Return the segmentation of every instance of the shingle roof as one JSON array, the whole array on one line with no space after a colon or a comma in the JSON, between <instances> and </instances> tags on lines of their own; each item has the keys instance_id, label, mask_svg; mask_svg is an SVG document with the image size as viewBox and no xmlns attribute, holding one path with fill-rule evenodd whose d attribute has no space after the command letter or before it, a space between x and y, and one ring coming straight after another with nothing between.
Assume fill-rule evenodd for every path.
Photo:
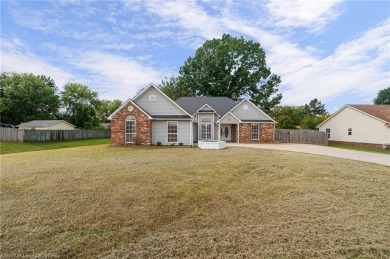
<instances>
[{"instance_id":1,"label":"shingle roof","mask_svg":"<svg viewBox=\"0 0 390 259\"><path fill-rule=\"evenodd\" d=\"M181 107L190 114L193 115L201 108L206 104L216 111L220 116L224 115L237 105L238 104L234 101L226 97L182 97L175 101Z\"/></svg>"},{"instance_id":2,"label":"shingle roof","mask_svg":"<svg viewBox=\"0 0 390 259\"><path fill-rule=\"evenodd\" d=\"M75 127L75 126L63 120L35 120L25 123L21 123L21 124L17 126L22 127L26 127L24 126L31 127L49 127L55 125L59 123L64 122L71 125Z\"/></svg>"},{"instance_id":3,"label":"shingle roof","mask_svg":"<svg viewBox=\"0 0 390 259\"><path fill-rule=\"evenodd\" d=\"M386 123L390 123L390 105L364 105L348 104L348 106L352 107L366 113L371 115L382 120L388 122Z\"/></svg>"}]
</instances>

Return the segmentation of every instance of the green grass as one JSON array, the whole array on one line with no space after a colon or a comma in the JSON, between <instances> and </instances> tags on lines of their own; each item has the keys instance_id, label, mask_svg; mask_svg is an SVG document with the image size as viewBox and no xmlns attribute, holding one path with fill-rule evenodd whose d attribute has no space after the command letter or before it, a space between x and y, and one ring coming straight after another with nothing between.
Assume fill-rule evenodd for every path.
<instances>
[{"instance_id":1,"label":"green grass","mask_svg":"<svg viewBox=\"0 0 390 259\"><path fill-rule=\"evenodd\" d=\"M361 151L374 153L389 154L390 156L390 150L385 150L377 148L364 147L356 146L347 145L333 144L329 144L330 147L346 149L350 150Z\"/></svg>"},{"instance_id":2,"label":"green grass","mask_svg":"<svg viewBox=\"0 0 390 259\"><path fill-rule=\"evenodd\" d=\"M87 146L105 144L110 144L110 138L106 138L104 139L87 139L83 140L63 141L40 142L38 143L27 143L5 142L0 142L0 154L6 154L24 152L36 151L56 149L75 147Z\"/></svg>"},{"instance_id":3,"label":"green grass","mask_svg":"<svg viewBox=\"0 0 390 259\"><path fill-rule=\"evenodd\" d=\"M229 148L222 150L204 150L186 147L116 148L105 145L94 146L12 154L1 156L1 229L0 242L2 255L16 253L33 256L43 253L59 258L255 258L390 258L390 253L390 185L389 167L375 164L293 152L246 148Z\"/></svg>"}]
</instances>

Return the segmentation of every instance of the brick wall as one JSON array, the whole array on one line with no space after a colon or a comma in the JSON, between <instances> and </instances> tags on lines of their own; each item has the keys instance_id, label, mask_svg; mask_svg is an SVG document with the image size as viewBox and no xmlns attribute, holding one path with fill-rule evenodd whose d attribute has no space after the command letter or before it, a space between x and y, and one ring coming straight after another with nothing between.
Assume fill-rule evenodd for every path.
<instances>
[{"instance_id":1,"label":"brick wall","mask_svg":"<svg viewBox=\"0 0 390 259\"><path fill-rule=\"evenodd\" d=\"M116 146L121 145L134 145L133 143L129 144L125 144L125 123L126 117L131 115L135 117L136 121L136 139L135 144L139 145L150 146L152 138L152 125L151 121L146 114L139 109L133 105L134 109L131 112L127 110L128 105L127 105L117 113L113 118L111 122L111 144Z\"/></svg>"},{"instance_id":2,"label":"brick wall","mask_svg":"<svg viewBox=\"0 0 390 259\"><path fill-rule=\"evenodd\" d=\"M356 146L365 147L376 148L383 149L383 144L364 143L356 142L337 141L328 141L329 144L336 144L341 145Z\"/></svg>"},{"instance_id":3,"label":"brick wall","mask_svg":"<svg viewBox=\"0 0 390 259\"><path fill-rule=\"evenodd\" d=\"M242 143L269 143L274 141L274 124L259 124L259 139L257 140L251 140L251 132L252 128L251 123L243 123L239 124L239 142Z\"/></svg>"}]
</instances>

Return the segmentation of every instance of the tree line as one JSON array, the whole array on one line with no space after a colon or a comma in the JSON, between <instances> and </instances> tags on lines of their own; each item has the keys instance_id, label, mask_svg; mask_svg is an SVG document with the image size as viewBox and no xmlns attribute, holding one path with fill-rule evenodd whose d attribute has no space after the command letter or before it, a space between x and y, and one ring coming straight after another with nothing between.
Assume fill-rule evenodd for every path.
<instances>
[{"instance_id":1,"label":"tree line","mask_svg":"<svg viewBox=\"0 0 390 259\"><path fill-rule=\"evenodd\" d=\"M106 118L122 104L122 100L100 100L98 96L98 92L92 90L86 85L78 83L66 83L61 93L52 78L42 75L36 75L24 73L2 73L0 79L0 114L1 122L15 125L33 120L47 120L58 119L65 120L80 128L86 129L99 128L101 123L108 122Z\"/></svg>"}]
</instances>

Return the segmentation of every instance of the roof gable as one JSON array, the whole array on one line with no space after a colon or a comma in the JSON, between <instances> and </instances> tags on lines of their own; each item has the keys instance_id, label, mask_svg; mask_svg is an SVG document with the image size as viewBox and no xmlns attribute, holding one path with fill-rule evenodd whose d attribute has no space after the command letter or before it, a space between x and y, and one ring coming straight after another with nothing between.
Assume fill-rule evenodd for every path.
<instances>
[{"instance_id":1,"label":"roof gable","mask_svg":"<svg viewBox=\"0 0 390 259\"><path fill-rule=\"evenodd\" d=\"M154 119L149 115L151 114L149 114L140 107L133 101L130 99L129 99L126 101L115 111L106 119L111 120L112 120L115 115L121 110L125 107L130 104L134 105L136 107L148 116L149 119Z\"/></svg>"},{"instance_id":2,"label":"roof gable","mask_svg":"<svg viewBox=\"0 0 390 259\"><path fill-rule=\"evenodd\" d=\"M193 117L189 114L181 107L173 101L154 85L152 83L148 86L137 95L134 97L133 101L144 110L149 113L152 117L157 116L175 116L179 115L184 116L188 116L192 118Z\"/></svg>"},{"instance_id":3,"label":"roof gable","mask_svg":"<svg viewBox=\"0 0 390 259\"><path fill-rule=\"evenodd\" d=\"M194 115L206 105L213 110L219 115L222 116L224 115L232 109L237 103L230 99L231 98L223 97L182 97L175 101L180 106L190 114Z\"/></svg>"},{"instance_id":4,"label":"roof gable","mask_svg":"<svg viewBox=\"0 0 390 259\"><path fill-rule=\"evenodd\" d=\"M234 122L239 123L243 122L242 121L236 117L233 113L229 112L227 113L217 121L218 123L225 124L229 124Z\"/></svg>"},{"instance_id":5,"label":"roof gable","mask_svg":"<svg viewBox=\"0 0 390 259\"><path fill-rule=\"evenodd\" d=\"M250 101L245 99L235 106L231 111L237 118L244 122L245 121L256 122L254 121L265 122L271 122L275 123L276 122L263 111Z\"/></svg>"},{"instance_id":6,"label":"roof gable","mask_svg":"<svg viewBox=\"0 0 390 259\"><path fill-rule=\"evenodd\" d=\"M346 104L338 110L331 116L316 127L319 127L326 123L326 122L330 120L340 112L346 108L348 107L354 110L381 121L388 124L390 123L390 105L360 105Z\"/></svg>"}]
</instances>

